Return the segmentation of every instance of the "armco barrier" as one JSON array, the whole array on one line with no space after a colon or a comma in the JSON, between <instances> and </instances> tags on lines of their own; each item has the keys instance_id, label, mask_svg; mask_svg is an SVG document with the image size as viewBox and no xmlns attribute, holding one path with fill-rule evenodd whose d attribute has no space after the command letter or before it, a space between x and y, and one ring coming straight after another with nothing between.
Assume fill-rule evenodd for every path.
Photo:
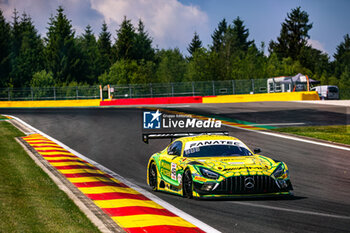
<instances>
[{"instance_id":1,"label":"armco barrier","mask_svg":"<svg viewBox=\"0 0 350 233\"><path fill-rule=\"evenodd\" d=\"M40 101L0 101L0 108L26 108L47 107L95 107L100 106L100 99L95 99L91 100L60 100Z\"/></svg>"},{"instance_id":2,"label":"armco barrier","mask_svg":"<svg viewBox=\"0 0 350 233\"><path fill-rule=\"evenodd\" d=\"M120 99L116 99L108 101L101 101L100 105L102 106L119 105L147 105L168 104L173 104L194 103L202 103L202 98L204 97L196 96L192 96L190 97L167 97L147 98L138 98Z\"/></svg>"},{"instance_id":3,"label":"armco barrier","mask_svg":"<svg viewBox=\"0 0 350 233\"><path fill-rule=\"evenodd\" d=\"M203 97L203 103L228 103L245 102L249 102L272 101L289 101L312 100L319 100L319 96L318 96L317 92L285 92L281 93L275 93L255 94L233 95L212 96L208 97Z\"/></svg>"}]
</instances>

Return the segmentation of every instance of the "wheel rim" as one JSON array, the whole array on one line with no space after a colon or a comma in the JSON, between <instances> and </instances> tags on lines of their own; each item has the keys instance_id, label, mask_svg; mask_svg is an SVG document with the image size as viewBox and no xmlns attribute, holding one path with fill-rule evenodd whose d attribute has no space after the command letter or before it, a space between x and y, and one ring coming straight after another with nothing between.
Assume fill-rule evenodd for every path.
<instances>
[{"instance_id":1,"label":"wheel rim","mask_svg":"<svg viewBox=\"0 0 350 233\"><path fill-rule=\"evenodd\" d=\"M152 164L150 168L149 175L149 182L151 187L155 190L157 187L157 173L156 168L154 164Z\"/></svg>"},{"instance_id":2,"label":"wheel rim","mask_svg":"<svg viewBox=\"0 0 350 233\"><path fill-rule=\"evenodd\" d=\"M184 177L183 183L183 187L184 197L186 197L191 198L192 196L192 180L191 173L188 171L186 171Z\"/></svg>"}]
</instances>

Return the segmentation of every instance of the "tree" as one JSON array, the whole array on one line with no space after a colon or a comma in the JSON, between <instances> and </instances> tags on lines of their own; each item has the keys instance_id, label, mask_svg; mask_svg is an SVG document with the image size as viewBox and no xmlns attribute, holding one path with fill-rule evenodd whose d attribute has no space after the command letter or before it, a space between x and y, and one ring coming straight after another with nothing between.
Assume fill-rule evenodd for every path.
<instances>
[{"instance_id":1,"label":"tree","mask_svg":"<svg viewBox=\"0 0 350 233\"><path fill-rule=\"evenodd\" d=\"M176 49L161 50L158 55L160 60L156 73L158 81L164 83L175 82L179 82L183 81L185 72L186 72L186 61L178 48L174 48Z\"/></svg>"},{"instance_id":2,"label":"tree","mask_svg":"<svg viewBox=\"0 0 350 233\"><path fill-rule=\"evenodd\" d=\"M140 18L138 25L137 31L135 39L135 55L134 59L139 60L152 61L154 60L155 52L153 48L152 47L152 40L145 29L144 25L141 19Z\"/></svg>"},{"instance_id":3,"label":"tree","mask_svg":"<svg viewBox=\"0 0 350 233\"><path fill-rule=\"evenodd\" d=\"M223 79L228 79L232 76L233 62L237 63L237 57L239 57L238 60L242 60L249 47L254 46L254 41L248 41L249 34L249 30L245 28L243 24L244 22L238 17L234 20L232 25L229 25L224 35L223 42L219 53L223 60L222 61L225 65L223 75Z\"/></svg>"},{"instance_id":4,"label":"tree","mask_svg":"<svg viewBox=\"0 0 350 233\"><path fill-rule=\"evenodd\" d=\"M152 82L152 77L154 77L155 64L151 61L147 61L141 60L139 63L135 60L121 59L114 63L111 67L109 73L106 72L99 77L99 81L104 85L109 84L117 85L136 84L144 84Z\"/></svg>"},{"instance_id":5,"label":"tree","mask_svg":"<svg viewBox=\"0 0 350 233\"><path fill-rule=\"evenodd\" d=\"M11 34L12 38L11 39L11 52L12 62L18 55L21 47L22 39L22 33L18 14L20 13L15 9L14 8L13 15L12 19L13 18Z\"/></svg>"},{"instance_id":6,"label":"tree","mask_svg":"<svg viewBox=\"0 0 350 233\"><path fill-rule=\"evenodd\" d=\"M30 86L33 87L51 87L55 85L55 83L53 77L52 72L47 73L46 70L41 70L43 71L36 72L33 76L32 81L31 79Z\"/></svg>"},{"instance_id":7,"label":"tree","mask_svg":"<svg viewBox=\"0 0 350 233\"><path fill-rule=\"evenodd\" d=\"M213 44L211 48L212 51L219 52L220 48L221 49L225 33L226 33L227 29L227 24L225 18L223 20L219 22L218 27L218 28L214 30L214 32L211 37L212 37L213 41Z\"/></svg>"},{"instance_id":8,"label":"tree","mask_svg":"<svg viewBox=\"0 0 350 233\"><path fill-rule=\"evenodd\" d=\"M135 30L131 22L131 20L128 20L125 16L124 19L120 27L117 31L117 38L114 47L116 54L116 56L117 60L124 59L134 59L135 55L135 47L136 35Z\"/></svg>"},{"instance_id":9,"label":"tree","mask_svg":"<svg viewBox=\"0 0 350 233\"><path fill-rule=\"evenodd\" d=\"M233 21L233 25L229 25L229 26L225 34L224 41L226 47L229 47L226 49L230 49L232 53L237 52L242 52L240 51L246 52L251 45L253 45L254 41L250 41L248 40L249 34L249 30L245 28L246 27L242 24L245 23L238 17Z\"/></svg>"},{"instance_id":10,"label":"tree","mask_svg":"<svg viewBox=\"0 0 350 233\"><path fill-rule=\"evenodd\" d=\"M245 54L244 56L235 56L233 62L231 74L231 78L234 79L259 79L266 78L266 59L260 51L254 46L250 46L248 50Z\"/></svg>"},{"instance_id":11,"label":"tree","mask_svg":"<svg viewBox=\"0 0 350 233\"><path fill-rule=\"evenodd\" d=\"M16 30L14 27L14 35L16 35L16 39L13 40L15 44L13 48L12 63L12 69L11 73L12 85L16 87L29 86L31 80L34 73L43 69L44 67L43 48L43 44L40 36L35 28L31 19L26 13L23 13L19 23L16 18L14 23Z\"/></svg>"},{"instance_id":12,"label":"tree","mask_svg":"<svg viewBox=\"0 0 350 233\"><path fill-rule=\"evenodd\" d=\"M97 80L98 75L99 77L98 56L98 52L97 43L94 35L91 29L91 25L88 25L85 30L85 32L82 37L81 40L81 47L83 55L83 61L82 59L84 73L80 75L83 76L81 80L88 83L89 84L93 84L98 81Z\"/></svg>"},{"instance_id":13,"label":"tree","mask_svg":"<svg viewBox=\"0 0 350 233\"><path fill-rule=\"evenodd\" d=\"M313 74L319 76L323 74L325 72L330 73L331 71L331 67L329 61L329 56L321 51L310 46L303 46L301 50L297 60L299 61L302 66L312 71Z\"/></svg>"},{"instance_id":14,"label":"tree","mask_svg":"<svg viewBox=\"0 0 350 233\"><path fill-rule=\"evenodd\" d=\"M138 67L136 61L133 61L125 59L120 59L112 65L109 72L104 74L99 77L99 81L105 85L108 84L116 85L117 84L130 84L131 77L132 77L134 72L136 72Z\"/></svg>"},{"instance_id":15,"label":"tree","mask_svg":"<svg viewBox=\"0 0 350 233\"><path fill-rule=\"evenodd\" d=\"M349 89L350 87L350 68L348 67L346 67L342 73L340 77L339 86L342 89Z\"/></svg>"},{"instance_id":16,"label":"tree","mask_svg":"<svg viewBox=\"0 0 350 233\"><path fill-rule=\"evenodd\" d=\"M20 81L21 80L16 80L17 76L15 73L17 68L17 63L16 58L18 57L21 45L22 37L21 27L20 26L19 13L15 8L13 12L13 14L12 19L13 19L11 31L11 65L10 80L12 87L13 85L17 86Z\"/></svg>"},{"instance_id":17,"label":"tree","mask_svg":"<svg viewBox=\"0 0 350 233\"><path fill-rule=\"evenodd\" d=\"M219 80L223 80L228 77L226 76L225 63L223 58L218 52L208 50L204 48L202 48L195 51L192 56L192 59L189 60L186 71L185 78L186 81L204 81Z\"/></svg>"},{"instance_id":18,"label":"tree","mask_svg":"<svg viewBox=\"0 0 350 233\"><path fill-rule=\"evenodd\" d=\"M301 10L301 7L297 7L287 14L287 18L285 20L282 24L282 28L279 37L277 38L277 42L271 41L269 47L270 53L274 52L281 58L291 57L293 60L297 60L303 47L307 46L307 40L310 38L308 32L312 27L312 23L309 24L309 16L307 12Z\"/></svg>"},{"instance_id":19,"label":"tree","mask_svg":"<svg viewBox=\"0 0 350 233\"><path fill-rule=\"evenodd\" d=\"M299 61L296 61L294 60L290 57L286 58L283 58L282 63L282 67L283 75L286 76L294 76L294 75L299 73L304 74L310 76L312 75L312 72L308 69L302 66Z\"/></svg>"},{"instance_id":20,"label":"tree","mask_svg":"<svg viewBox=\"0 0 350 233\"><path fill-rule=\"evenodd\" d=\"M336 49L336 53L334 55L335 60L337 60L339 62L344 63L349 57L348 58L350 51L350 38L349 34L346 34L344 37L344 41L339 44Z\"/></svg>"},{"instance_id":21,"label":"tree","mask_svg":"<svg viewBox=\"0 0 350 233\"><path fill-rule=\"evenodd\" d=\"M278 55L275 53L271 53L267 60L266 69L267 76L268 78L273 77L281 76L285 75L283 72L283 70L281 62L278 58Z\"/></svg>"},{"instance_id":22,"label":"tree","mask_svg":"<svg viewBox=\"0 0 350 233\"><path fill-rule=\"evenodd\" d=\"M336 53L333 56L335 60L334 62L335 66L335 75L339 78L341 77L343 72L350 72L350 38L349 34L346 34L344 37L344 41L339 44L336 49Z\"/></svg>"},{"instance_id":23,"label":"tree","mask_svg":"<svg viewBox=\"0 0 350 233\"><path fill-rule=\"evenodd\" d=\"M210 74L210 68L207 66L210 66L210 61L209 54L204 48L200 48L193 52L186 69L185 78L186 81L206 81L211 79L212 77Z\"/></svg>"},{"instance_id":24,"label":"tree","mask_svg":"<svg viewBox=\"0 0 350 233\"><path fill-rule=\"evenodd\" d=\"M111 44L111 35L108 31L107 25L105 22L102 24L102 28L97 42L97 46L99 55L98 54L99 75L107 71L110 67L112 63Z\"/></svg>"},{"instance_id":25,"label":"tree","mask_svg":"<svg viewBox=\"0 0 350 233\"><path fill-rule=\"evenodd\" d=\"M79 78L82 71L81 57L81 53L76 46L75 38L74 37L75 33L72 29L71 21L67 19L67 18L61 5L57 10L56 16L50 18L48 31L45 38L46 46L45 52L46 62L47 69L53 73L53 76L57 83L69 83L73 81L82 81Z\"/></svg>"},{"instance_id":26,"label":"tree","mask_svg":"<svg viewBox=\"0 0 350 233\"><path fill-rule=\"evenodd\" d=\"M187 49L191 56L193 56L193 53L199 49L202 48L202 42L199 38L199 35L195 32L192 40Z\"/></svg>"},{"instance_id":27,"label":"tree","mask_svg":"<svg viewBox=\"0 0 350 233\"><path fill-rule=\"evenodd\" d=\"M215 66L220 65L215 62L219 60L214 58L214 56L218 54L214 52L210 52L204 48L200 48L193 52L192 56L188 63L185 75L185 80L188 81L208 81L216 79L218 79L216 72Z\"/></svg>"},{"instance_id":28,"label":"tree","mask_svg":"<svg viewBox=\"0 0 350 233\"><path fill-rule=\"evenodd\" d=\"M11 29L9 23L7 23L4 17L1 8L0 10L0 61L0 88L8 85L10 69L10 55L11 49L10 45L11 37Z\"/></svg>"},{"instance_id":29,"label":"tree","mask_svg":"<svg viewBox=\"0 0 350 233\"><path fill-rule=\"evenodd\" d=\"M131 78L130 82L133 84L147 84L151 83L156 82L155 78L156 64L152 61L146 61L142 59L143 60L141 60L137 62L138 66L137 72L135 72Z\"/></svg>"}]
</instances>

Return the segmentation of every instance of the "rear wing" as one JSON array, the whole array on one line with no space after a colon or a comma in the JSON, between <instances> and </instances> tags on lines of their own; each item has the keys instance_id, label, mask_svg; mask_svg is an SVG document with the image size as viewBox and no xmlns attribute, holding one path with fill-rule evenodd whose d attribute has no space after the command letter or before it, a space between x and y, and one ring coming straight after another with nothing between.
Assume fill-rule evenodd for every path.
<instances>
[{"instance_id":1,"label":"rear wing","mask_svg":"<svg viewBox=\"0 0 350 233\"><path fill-rule=\"evenodd\" d=\"M149 140L152 139L171 139L172 142L174 140L172 139L183 137L194 136L203 134L208 135L229 135L228 131L211 131L207 132L185 132L167 133L152 133L142 134L142 136L143 142L148 144Z\"/></svg>"}]
</instances>

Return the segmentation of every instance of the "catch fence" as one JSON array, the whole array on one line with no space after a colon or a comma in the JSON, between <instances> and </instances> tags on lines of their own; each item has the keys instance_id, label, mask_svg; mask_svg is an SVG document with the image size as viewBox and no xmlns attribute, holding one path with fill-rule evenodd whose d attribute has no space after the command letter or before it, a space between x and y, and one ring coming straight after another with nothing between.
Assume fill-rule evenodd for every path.
<instances>
[{"instance_id":1,"label":"catch fence","mask_svg":"<svg viewBox=\"0 0 350 233\"><path fill-rule=\"evenodd\" d=\"M192 82L170 83L158 83L142 84L120 85L111 85L111 94L113 98L134 98L157 97L165 97L188 96L206 96L223 95L242 94L265 93L267 92L267 79L253 79L251 80L235 80L213 81Z\"/></svg>"},{"instance_id":2,"label":"catch fence","mask_svg":"<svg viewBox=\"0 0 350 233\"><path fill-rule=\"evenodd\" d=\"M77 86L75 87L41 87L19 88L4 88L0 89L0 101L19 101L40 100L61 100L84 99L100 99L100 90L99 86L85 87L87 86Z\"/></svg>"},{"instance_id":3,"label":"catch fence","mask_svg":"<svg viewBox=\"0 0 350 233\"><path fill-rule=\"evenodd\" d=\"M274 84L268 88L268 84L267 79L253 79L249 80L233 80L213 81L161 83L138 84L120 85L110 85L109 92L106 85L101 92L100 86L87 86L65 87L41 87L19 88L4 88L0 89L0 101L41 100L61 100L84 99L97 99L101 98L101 94L104 99L109 97L109 96L115 99L126 98L168 97L187 96L209 96L222 95L245 94L267 93L268 89L272 92L282 92L281 86ZM350 99L350 89L340 89L340 99Z\"/></svg>"}]
</instances>

